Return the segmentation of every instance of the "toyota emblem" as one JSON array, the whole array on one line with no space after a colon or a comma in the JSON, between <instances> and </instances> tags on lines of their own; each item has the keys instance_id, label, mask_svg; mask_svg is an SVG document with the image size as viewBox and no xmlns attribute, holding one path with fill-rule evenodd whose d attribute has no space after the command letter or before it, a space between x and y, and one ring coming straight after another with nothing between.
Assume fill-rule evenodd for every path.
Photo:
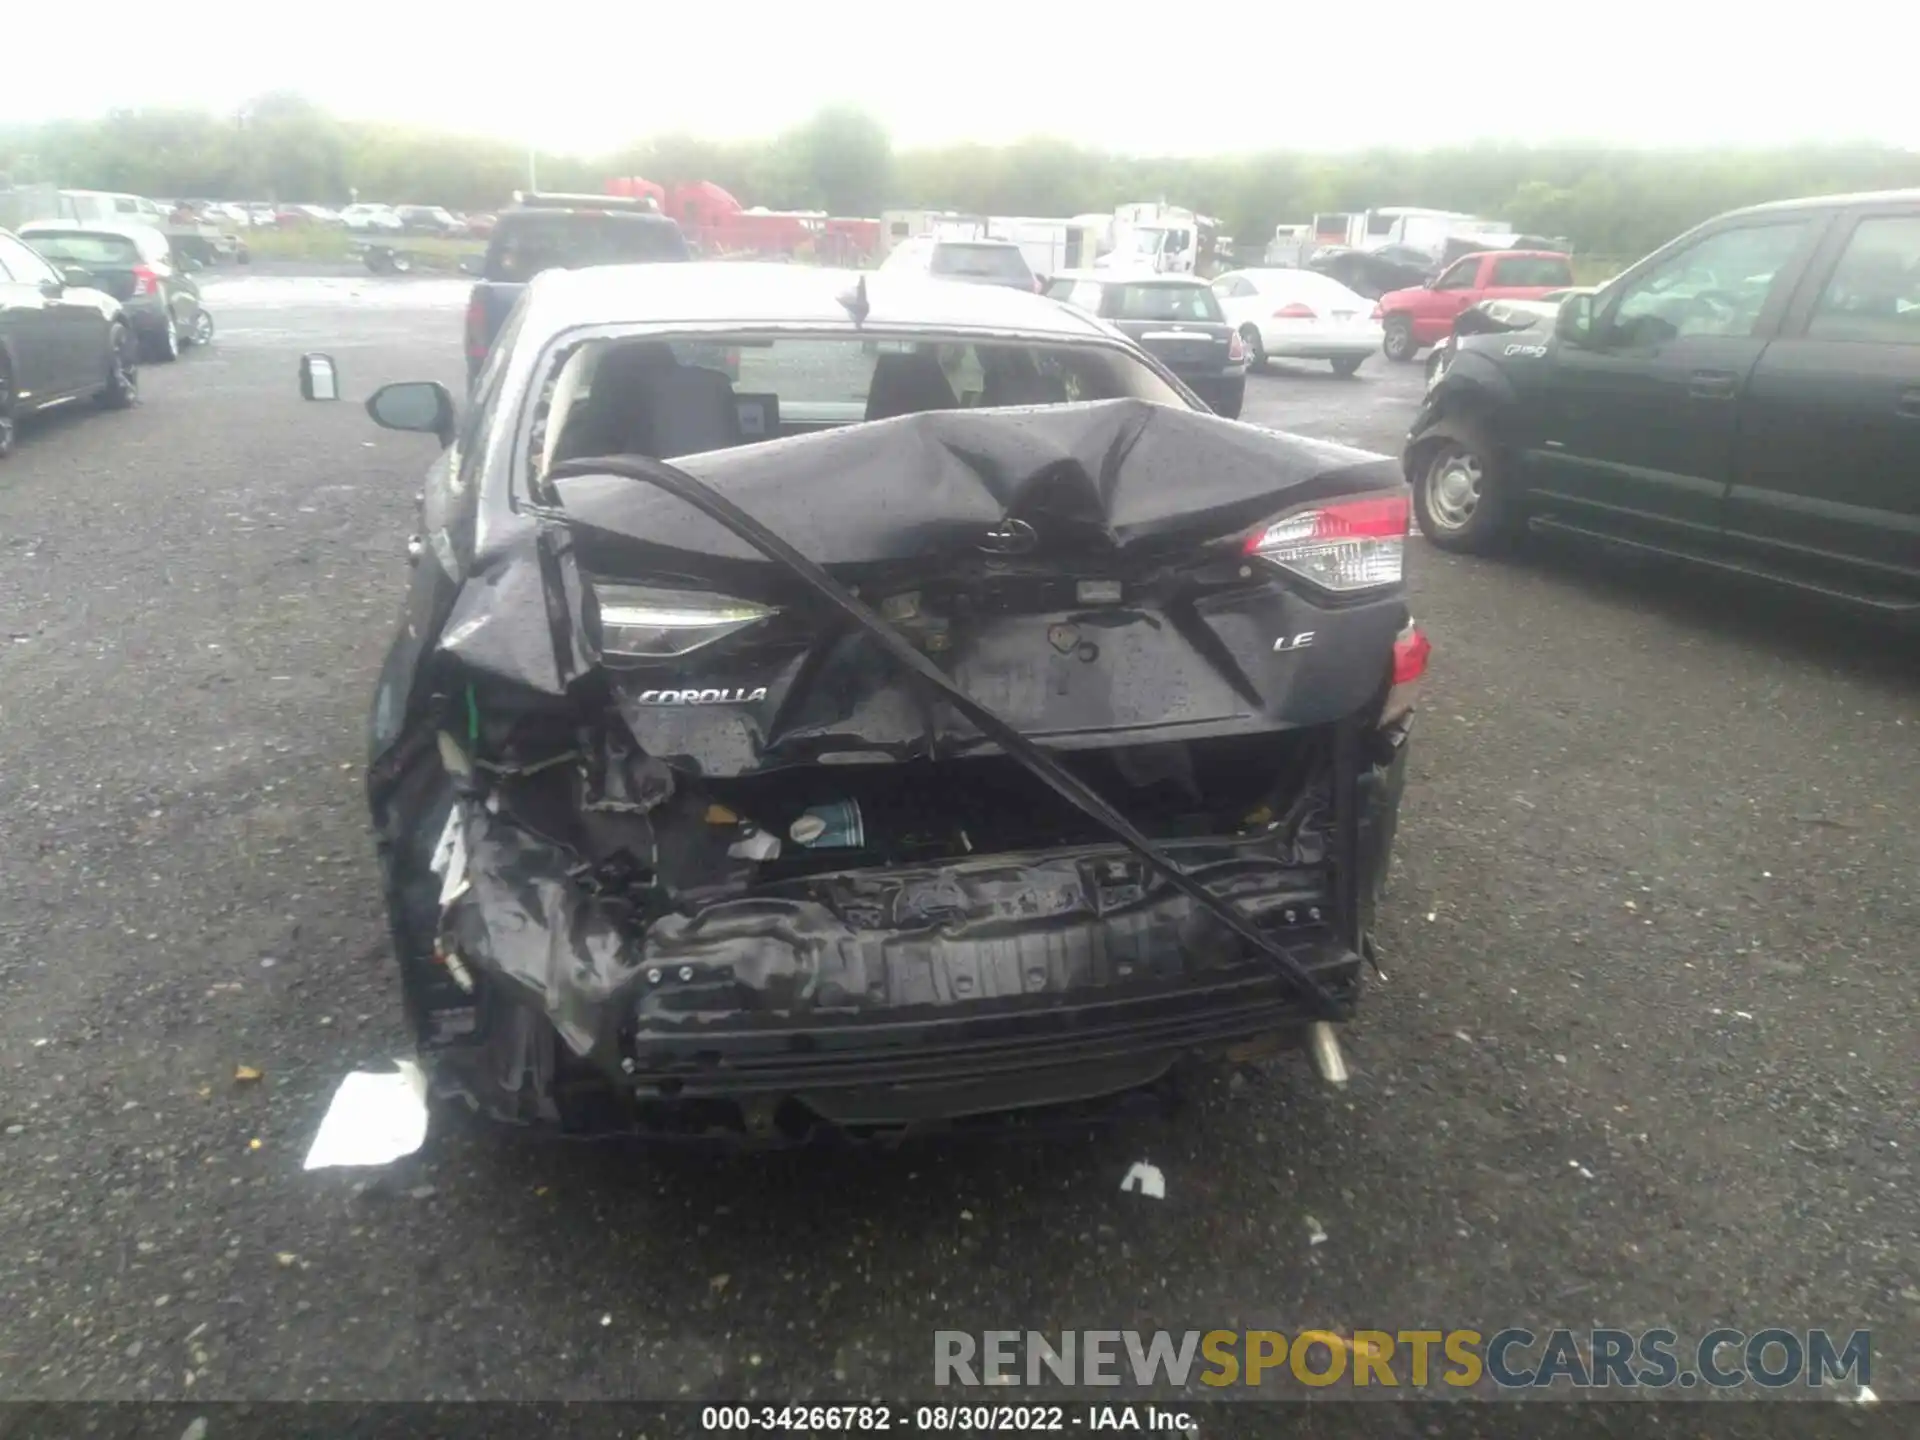
<instances>
[{"instance_id":1,"label":"toyota emblem","mask_svg":"<svg viewBox=\"0 0 1920 1440\"><path fill-rule=\"evenodd\" d=\"M1007 555L1026 554L1035 549L1038 543L1037 533L1031 525L1019 519L1008 518L986 531L976 547L985 553Z\"/></svg>"}]
</instances>

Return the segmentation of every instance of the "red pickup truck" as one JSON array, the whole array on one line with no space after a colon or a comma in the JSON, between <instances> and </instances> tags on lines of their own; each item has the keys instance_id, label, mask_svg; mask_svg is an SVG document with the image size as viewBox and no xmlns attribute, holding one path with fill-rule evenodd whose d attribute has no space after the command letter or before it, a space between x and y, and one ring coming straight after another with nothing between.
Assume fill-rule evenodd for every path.
<instances>
[{"instance_id":1,"label":"red pickup truck","mask_svg":"<svg viewBox=\"0 0 1920 1440\"><path fill-rule=\"evenodd\" d=\"M1570 258L1565 252L1497 250L1467 255L1422 287L1389 292L1380 299L1373 316L1383 324L1383 351L1390 360L1411 362L1423 348L1439 343L1450 334L1456 317L1466 308L1489 299L1534 299L1574 285Z\"/></svg>"}]
</instances>

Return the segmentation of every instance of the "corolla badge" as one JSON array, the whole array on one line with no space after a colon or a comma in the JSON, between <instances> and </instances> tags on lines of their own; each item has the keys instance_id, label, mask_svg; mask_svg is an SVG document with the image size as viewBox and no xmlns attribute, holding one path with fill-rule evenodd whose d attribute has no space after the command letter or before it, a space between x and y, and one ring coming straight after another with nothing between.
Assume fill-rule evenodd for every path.
<instances>
[{"instance_id":1,"label":"corolla badge","mask_svg":"<svg viewBox=\"0 0 1920 1440\"><path fill-rule=\"evenodd\" d=\"M986 531L977 543L977 548L986 553L1008 555L1026 554L1035 549L1038 543L1037 533L1031 525L1018 519L1008 518Z\"/></svg>"},{"instance_id":2,"label":"corolla badge","mask_svg":"<svg viewBox=\"0 0 1920 1440\"><path fill-rule=\"evenodd\" d=\"M768 693L767 687L643 690L635 697L640 705L689 705L750 703L766 700Z\"/></svg>"}]
</instances>

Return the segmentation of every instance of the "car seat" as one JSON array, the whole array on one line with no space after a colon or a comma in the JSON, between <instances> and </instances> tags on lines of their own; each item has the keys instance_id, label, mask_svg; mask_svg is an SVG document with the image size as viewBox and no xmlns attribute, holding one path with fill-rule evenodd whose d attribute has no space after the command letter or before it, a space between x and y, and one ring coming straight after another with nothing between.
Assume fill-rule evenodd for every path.
<instances>
[{"instance_id":1,"label":"car seat","mask_svg":"<svg viewBox=\"0 0 1920 1440\"><path fill-rule=\"evenodd\" d=\"M615 344L600 357L590 380L590 391L579 411L566 422L566 432L557 454L560 458L621 453L651 454L651 407L647 399L657 379L678 367L670 346L657 340Z\"/></svg>"},{"instance_id":2,"label":"car seat","mask_svg":"<svg viewBox=\"0 0 1920 1440\"><path fill-rule=\"evenodd\" d=\"M733 386L725 374L705 367L678 366L654 375L644 397L647 448L640 452L663 460L732 446L741 443L738 407Z\"/></svg>"},{"instance_id":3,"label":"car seat","mask_svg":"<svg viewBox=\"0 0 1920 1440\"><path fill-rule=\"evenodd\" d=\"M936 356L929 352L882 354L875 363L865 413L865 420L874 421L927 411L959 408L959 402Z\"/></svg>"}]
</instances>

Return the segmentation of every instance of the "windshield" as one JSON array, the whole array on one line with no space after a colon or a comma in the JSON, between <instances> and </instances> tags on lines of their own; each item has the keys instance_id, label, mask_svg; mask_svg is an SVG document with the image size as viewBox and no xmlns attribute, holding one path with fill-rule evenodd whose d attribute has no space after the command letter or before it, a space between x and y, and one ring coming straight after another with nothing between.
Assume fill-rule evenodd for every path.
<instances>
[{"instance_id":1,"label":"windshield","mask_svg":"<svg viewBox=\"0 0 1920 1440\"><path fill-rule=\"evenodd\" d=\"M594 265L683 260L689 258L685 239L676 224L654 216L611 213L545 212L528 211L500 218L488 251L483 278L511 283L526 282L544 270L581 268Z\"/></svg>"},{"instance_id":2,"label":"windshield","mask_svg":"<svg viewBox=\"0 0 1920 1440\"><path fill-rule=\"evenodd\" d=\"M630 452L664 458L797 436L839 426L935 410L1047 405L1131 397L1189 409L1184 399L1140 360L1115 346L944 337L889 338L839 333L820 335L714 335L593 340L570 350L535 404L533 453L538 474L569 457Z\"/></svg>"},{"instance_id":3,"label":"windshield","mask_svg":"<svg viewBox=\"0 0 1920 1440\"><path fill-rule=\"evenodd\" d=\"M929 268L931 274L1005 281L1031 285L1032 273L1019 250L1015 246L943 242L934 248Z\"/></svg>"},{"instance_id":4,"label":"windshield","mask_svg":"<svg viewBox=\"0 0 1920 1440\"><path fill-rule=\"evenodd\" d=\"M1108 287L1107 318L1138 321L1168 321L1223 322L1224 315L1209 286L1166 283L1140 283Z\"/></svg>"},{"instance_id":5,"label":"windshield","mask_svg":"<svg viewBox=\"0 0 1920 1440\"><path fill-rule=\"evenodd\" d=\"M59 263L79 266L100 265L130 265L138 263L140 258L137 247L132 240L122 236L79 231L39 232L22 237L45 258Z\"/></svg>"}]
</instances>

